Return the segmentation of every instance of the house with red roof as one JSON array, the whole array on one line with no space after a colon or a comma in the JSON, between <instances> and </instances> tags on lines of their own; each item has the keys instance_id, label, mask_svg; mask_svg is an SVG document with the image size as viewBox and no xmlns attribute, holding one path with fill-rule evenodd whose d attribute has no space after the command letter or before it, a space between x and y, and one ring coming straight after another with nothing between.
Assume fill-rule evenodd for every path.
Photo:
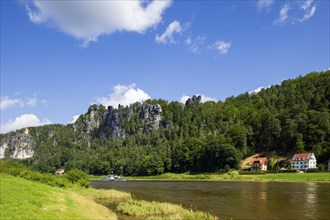
<instances>
[{"instance_id":1,"label":"house with red roof","mask_svg":"<svg viewBox=\"0 0 330 220\"><path fill-rule=\"evenodd\" d=\"M251 171L267 171L267 164L268 162L267 157L263 157L261 158L255 158L252 163L251 167Z\"/></svg>"},{"instance_id":2,"label":"house with red roof","mask_svg":"<svg viewBox=\"0 0 330 220\"><path fill-rule=\"evenodd\" d=\"M315 157L314 153L302 153L298 154L295 154L291 160L291 168L299 170L301 170L316 169L317 162Z\"/></svg>"}]
</instances>

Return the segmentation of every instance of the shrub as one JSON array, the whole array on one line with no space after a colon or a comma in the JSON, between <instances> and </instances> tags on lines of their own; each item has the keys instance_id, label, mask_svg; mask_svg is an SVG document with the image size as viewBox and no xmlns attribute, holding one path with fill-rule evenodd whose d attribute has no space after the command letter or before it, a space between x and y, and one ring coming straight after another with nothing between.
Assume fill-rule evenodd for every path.
<instances>
[{"instance_id":1,"label":"shrub","mask_svg":"<svg viewBox=\"0 0 330 220\"><path fill-rule=\"evenodd\" d=\"M84 171L77 169L73 169L69 171L64 175L66 179L67 179L72 183L77 183L86 188L90 186L90 184L87 178L87 173L84 172Z\"/></svg>"}]
</instances>

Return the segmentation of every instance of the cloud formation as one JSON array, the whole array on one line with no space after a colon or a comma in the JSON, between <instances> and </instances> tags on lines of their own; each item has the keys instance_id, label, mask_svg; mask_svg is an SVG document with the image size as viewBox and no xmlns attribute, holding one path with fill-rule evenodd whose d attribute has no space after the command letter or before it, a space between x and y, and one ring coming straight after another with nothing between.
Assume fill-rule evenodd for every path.
<instances>
[{"instance_id":1,"label":"cloud formation","mask_svg":"<svg viewBox=\"0 0 330 220\"><path fill-rule=\"evenodd\" d=\"M274 21L274 24L279 25L280 25L286 22L288 18L288 13L290 9L289 5L287 4L285 4L281 9L279 13L279 18Z\"/></svg>"},{"instance_id":2,"label":"cloud formation","mask_svg":"<svg viewBox=\"0 0 330 220\"><path fill-rule=\"evenodd\" d=\"M3 97L1 97L0 104L0 109L3 110L13 107L18 107L16 106L22 107L24 106L24 102L20 99L13 99L7 96Z\"/></svg>"},{"instance_id":3,"label":"cloud formation","mask_svg":"<svg viewBox=\"0 0 330 220\"><path fill-rule=\"evenodd\" d=\"M114 85L112 93L110 94L106 97L98 97L96 100L98 104L101 104L105 106L109 106L110 105L116 108L120 104L126 106L133 103L138 102L142 102L148 99L151 99L150 95L138 88L137 89L135 84L127 85L121 85L119 84L115 86Z\"/></svg>"},{"instance_id":4,"label":"cloud formation","mask_svg":"<svg viewBox=\"0 0 330 220\"><path fill-rule=\"evenodd\" d=\"M262 11L264 9L270 8L270 6L276 1L274 0L259 0L256 2L258 11Z\"/></svg>"},{"instance_id":5,"label":"cloud formation","mask_svg":"<svg viewBox=\"0 0 330 220\"><path fill-rule=\"evenodd\" d=\"M270 85L266 87L261 87L263 86L256 88L258 89L251 90L253 91L247 92L251 95L254 95L260 92L261 90L270 88L272 86Z\"/></svg>"},{"instance_id":6,"label":"cloud formation","mask_svg":"<svg viewBox=\"0 0 330 220\"><path fill-rule=\"evenodd\" d=\"M52 1L34 0L30 3L25 5L30 20L36 24L49 24L70 35L83 41L86 47L90 42L97 41L98 37L102 35L108 35L118 31L129 31L141 33L158 24L161 21L163 12L172 4L171 0L156 1L156 0L146 2L142 0L126 1Z\"/></svg>"},{"instance_id":7,"label":"cloud formation","mask_svg":"<svg viewBox=\"0 0 330 220\"><path fill-rule=\"evenodd\" d=\"M308 20L315 14L316 10L316 6L314 5L313 4L313 0L307 0L302 3L300 7L298 9L297 5L293 5L291 8L289 4L285 4L281 9L279 13L279 16L274 22L275 25L281 25L290 22L291 24L295 24L297 22L304 22ZM289 16L289 9L291 12L291 10L300 17Z\"/></svg>"},{"instance_id":8,"label":"cloud formation","mask_svg":"<svg viewBox=\"0 0 330 220\"><path fill-rule=\"evenodd\" d=\"M29 98L26 103L28 106L36 106L38 101L37 98Z\"/></svg>"},{"instance_id":9,"label":"cloud formation","mask_svg":"<svg viewBox=\"0 0 330 220\"><path fill-rule=\"evenodd\" d=\"M200 96L199 95L202 97L201 102L203 103L208 101L212 101L217 102L217 99L212 97L207 96L203 94L196 94L196 96ZM183 103L184 105L188 99L192 97L190 96L184 95L180 98L179 102Z\"/></svg>"},{"instance_id":10,"label":"cloud formation","mask_svg":"<svg viewBox=\"0 0 330 220\"><path fill-rule=\"evenodd\" d=\"M175 43L173 36L174 33L179 33L183 31L183 29L179 21L174 20L173 22L169 24L167 28L163 34L159 36L158 34L156 35L155 40L157 43L161 43L165 44L170 43Z\"/></svg>"},{"instance_id":11,"label":"cloud formation","mask_svg":"<svg viewBox=\"0 0 330 220\"><path fill-rule=\"evenodd\" d=\"M9 96L5 96L0 98L0 110L3 110L15 107L23 107L28 106L32 107L37 105L38 103L45 104L47 103L47 100L43 99L45 100L38 101L38 100L35 94L34 94L32 98L31 97L19 98L10 98Z\"/></svg>"},{"instance_id":12,"label":"cloud formation","mask_svg":"<svg viewBox=\"0 0 330 220\"><path fill-rule=\"evenodd\" d=\"M316 10L316 5L312 6L313 0L306 0L301 7L301 11L302 9L304 12L303 18L299 19L300 22L303 22L309 20L314 14Z\"/></svg>"},{"instance_id":13,"label":"cloud formation","mask_svg":"<svg viewBox=\"0 0 330 220\"><path fill-rule=\"evenodd\" d=\"M194 39L193 39L190 37L188 37L185 41L185 45L189 46L188 47L188 51L192 53L198 53L201 49L201 47L204 43L206 39L206 37L204 36L198 36Z\"/></svg>"},{"instance_id":14,"label":"cloud formation","mask_svg":"<svg viewBox=\"0 0 330 220\"><path fill-rule=\"evenodd\" d=\"M68 123L75 123L78 118L81 116L79 115L74 115L73 118L74 119L70 122Z\"/></svg>"},{"instance_id":15,"label":"cloud formation","mask_svg":"<svg viewBox=\"0 0 330 220\"><path fill-rule=\"evenodd\" d=\"M211 49L215 49L221 54L227 54L229 50L231 47L231 42L227 42L220 40L216 41L213 45L210 46Z\"/></svg>"},{"instance_id":16,"label":"cloud formation","mask_svg":"<svg viewBox=\"0 0 330 220\"><path fill-rule=\"evenodd\" d=\"M9 120L7 123L1 124L1 128L0 133L5 133L26 127L39 126L53 123L48 119L44 119L40 120L36 115L32 114L24 114L14 119L16 120Z\"/></svg>"}]
</instances>

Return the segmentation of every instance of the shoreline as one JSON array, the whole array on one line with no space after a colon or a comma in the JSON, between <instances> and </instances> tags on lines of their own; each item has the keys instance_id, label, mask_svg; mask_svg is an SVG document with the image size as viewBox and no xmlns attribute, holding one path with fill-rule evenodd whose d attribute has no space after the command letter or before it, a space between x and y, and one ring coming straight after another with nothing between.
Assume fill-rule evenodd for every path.
<instances>
[{"instance_id":1,"label":"shoreline","mask_svg":"<svg viewBox=\"0 0 330 220\"><path fill-rule=\"evenodd\" d=\"M132 176L124 177L129 181L182 181L201 182L205 181L220 182L299 182L305 182L330 183L330 172L318 173L305 173L301 174L295 173L277 173L261 174L257 174L241 175L234 171L234 172L223 174L214 174L210 173L204 174L177 174L167 173L155 176ZM98 179L90 179L93 180L100 180Z\"/></svg>"}]
</instances>

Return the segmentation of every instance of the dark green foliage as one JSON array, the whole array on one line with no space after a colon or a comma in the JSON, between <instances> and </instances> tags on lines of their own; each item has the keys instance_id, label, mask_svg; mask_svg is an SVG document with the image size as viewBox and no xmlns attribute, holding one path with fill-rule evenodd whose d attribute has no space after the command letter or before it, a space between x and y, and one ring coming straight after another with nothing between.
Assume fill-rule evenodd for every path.
<instances>
[{"instance_id":1,"label":"dark green foliage","mask_svg":"<svg viewBox=\"0 0 330 220\"><path fill-rule=\"evenodd\" d=\"M128 175L154 175L166 172L203 172L226 171L230 169L239 169L241 159L257 152L276 151L281 154L309 151L315 152L318 162L324 164L330 157L330 71L318 73L311 73L293 80L286 80L280 85L274 85L255 94L246 93L235 97L231 97L222 102L193 103L187 106L177 102L168 102L164 100L148 100L144 103L135 103L129 106L111 110L120 123L120 128L126 131L124 138L114 137L112 131L102 125L98 128L89 133L83 132L86 125L85 119L91 118L90 112L94 111L94 118L100 121L107 111L104 106L92 105L86 114L82 115L74 125L49 125L30 129L30 133L37 144L34 156L23 163L39 171L52 173L57 169L62 167L68 170L76 168L95 175L104 175L112 173ZM160 129L152 130L146 119L141 118L141 112L145 105L155 105L160 104L162 110L161 114ZM0 139L16 134L12 132L5 135L0 135ZM276 166L272 163L271 168L276 171Z\"/></svg>"}]
</instances>

